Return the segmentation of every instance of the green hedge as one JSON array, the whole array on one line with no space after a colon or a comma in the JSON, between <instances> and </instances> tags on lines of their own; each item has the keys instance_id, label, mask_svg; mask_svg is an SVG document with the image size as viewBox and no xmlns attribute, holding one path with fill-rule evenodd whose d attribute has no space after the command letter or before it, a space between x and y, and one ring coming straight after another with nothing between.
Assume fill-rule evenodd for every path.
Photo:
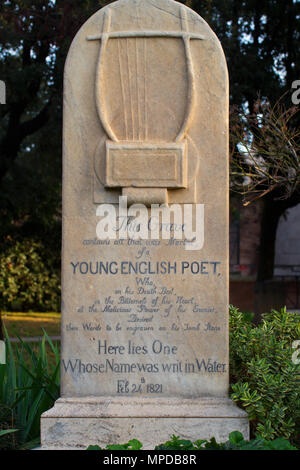
<instances>
[{"instance_id":1,"label":"green hedge","mask_svg":"<svg viewBox=\"0 0 300 470\"><path fill-rule=\"evenodd\" d=\"M0 259L0 309L9 311L22 310L23 312L32 310L45 312L50 311L59 311L60 307L60 286L59 267L56 266L57 262L50 250L47 250L40 242L29 239L14 242L8 238L1 250Z\"/></svg>"},{"instance_id":2,"label":"green hedge","mask_svg":"<svg viewBox=\"0 0 300 470\"><path fill-rule=\"evenodd\" d=\"M254 326L249 315L244 314L237 309L230 306L230 348L231 398L247 411L253 436L259 436L266 439L273 439L277 437L289 438L299 446L300 430L300 366L293 363L292 356L295 351L292 346L294 341L300 339L300 315L286 312L284 307L280 312L274 311L263 315L261 324Z\"/></svg>"},{"instance_id":3,"label":"green hedge","mask_svg":"<svg viewBox=\"0 0 300 470\"><path fill-rule=\"evenodd\" d=\"M248 441L244 440L243 436L239 431L230 432L228 441L223 443L218 443L214 437L209 440L198 440L194 442L185 439L181 439L177 436L173 435L171 440L156 446L155 449L159 451L164 450L173 450L190 451L195 450L199 451L204 450L297 450L297 448L291 445L288 440L282 438L278 438L271 441L259 438ZM143 444L134 438L125 444L119 444L107 445L105 449L101 448L100 446L94 445L89 446L86 450L142 450Z\"/></svg>"}]
</instances>

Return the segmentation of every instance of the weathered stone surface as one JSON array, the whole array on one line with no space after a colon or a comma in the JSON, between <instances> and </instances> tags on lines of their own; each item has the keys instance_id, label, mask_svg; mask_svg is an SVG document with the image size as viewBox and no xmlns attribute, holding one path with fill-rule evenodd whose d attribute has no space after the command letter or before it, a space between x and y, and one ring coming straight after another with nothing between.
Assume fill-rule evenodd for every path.
<instances>
[{"instance_id":1,"label":"weathered stone surface","mask_svg":"<svg viewBox=\"0 0 300 470\"><path fill-rule=\"evenodd\" d=\"M138 438L148 447L169 438L172 433L198 438L214 435L218 439L227 439L230 430L239 429L247 435L247 416L228 401L228 83L226 63L219 41L204 20L185 6L172 0L121 0L100 10L83 25L72 43L65 69L63 200L63 262L61 400L42 417L42 446L74 447L91 443L106 443ZM149 210L145 219L123 218L124 210L116 205L122 194L128 196L128 216L136 203L173 205L174 217L168 221L169 207L160 208L163 219L156 219ZM113 227L107 240L97 239L105 210L109 213L105 218ZM141 233L151 227L158 235L140 239ZM125 230L131 238L119 238ZM196 243L189 243L194 235Z\"/></svg>"},{"instance_id":2,"label":"weathered stone surface","mask_svg":"<svg viewBox=\"0 0 300 470\"><path fill-rule=\"evenodd\" d=\"M90 445L97 444L104 447L113 442L117 443L126 442L130 439L137 438L143 443L143 449L153 449L153 447L166 441L166 436L177 435L189 440L206 439L217 436L219 441L227 441L229 433L238 429L242 432L245 437L249 437L249 429L248 420L243 411L233 405L232 401L227 399L194 399L190 400L170 399L160 399L156 400L128 398L118 399L114 397L101 401L97 398L89 397L77 399L61 399L57 402L56 407L45 414L42 423L42 440L46 436L47 448L59 448L82 449Z\"/></svg>"},{"instance_id":3,"label":"weathered stone surface","mask_svg":"<svg viewBox=\"0 0 300 470\"><path fill-rule=\"evenodd\" d=\"M164 205L168 203L168 193L167 189L163 188L139 188L127 187L122 189L122 196L127 197L127 203L129 207L137 202L143 204L147 207L151 206L151 204L159 204Z\"/></svg>"},{"instance_id":4,"label":"weathered stone surface","mask_svg":"<svg viewBox=\"0 0 300 470\"><path fill-rule=\"evenodd\" d=\"M186 164L185 143L162 144L146 143L122 143L106 142L106 187L131 187L166 188L183 188L187 187L186 174Z\"/></svg>"}]
</instances>

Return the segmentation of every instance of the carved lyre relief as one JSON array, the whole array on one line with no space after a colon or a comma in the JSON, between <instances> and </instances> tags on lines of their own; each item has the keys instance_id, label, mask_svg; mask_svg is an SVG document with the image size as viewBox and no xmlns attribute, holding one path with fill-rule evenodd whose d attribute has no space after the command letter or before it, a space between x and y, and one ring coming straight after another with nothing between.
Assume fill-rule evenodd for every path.
<instances>
[{"instance_id":1,"label":"carved lyre relief","mask_svg":"<svg viewBox=\"0 0 300 470\"><path fill-rule=\"evenodd\" d=\"M89 41L100 40L100 48L97 66L95 95L98 114L106 135L105 139L101 138L95 154L95 169L96 177L108 191L118 187L128 198L128 203L141 202L148 205L152 203L169 203L168 191L173 195L171 199L177 202L194 202L196 172L198 168L198 152L188 132L192 122L195 103L195 76L190 41L205 39L202 35L190 32L188 27L187 8L179 6L178 31L160 31L144 29L133 31L115 31L111 29L113 9L107 7L104 14L102 34L87 37ZM161 48L164 52L165 61L157 59ZM175 66L179 71L177 76Z\"/></svg>"}]
</instances>

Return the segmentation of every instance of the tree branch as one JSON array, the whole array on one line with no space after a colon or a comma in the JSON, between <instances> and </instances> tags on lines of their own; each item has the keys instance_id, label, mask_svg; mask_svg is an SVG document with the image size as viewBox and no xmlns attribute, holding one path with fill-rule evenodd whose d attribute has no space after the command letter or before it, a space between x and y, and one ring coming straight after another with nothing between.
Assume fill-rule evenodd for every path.
<instances>
[{"instance_id":1,"label":"tree branch","mask_svg":"<svg viewBox=\"0 0 300 470\"><path fill-rule=\"evenodd\" d=\"M39 114L30 120L23 122L20 126L20 136L22 140L29 135L33 134L37 131L47 123L50 117L50 113L49 113L51 105L51 98L49 101L39 113Z\"/></svg>"}]
</instances>

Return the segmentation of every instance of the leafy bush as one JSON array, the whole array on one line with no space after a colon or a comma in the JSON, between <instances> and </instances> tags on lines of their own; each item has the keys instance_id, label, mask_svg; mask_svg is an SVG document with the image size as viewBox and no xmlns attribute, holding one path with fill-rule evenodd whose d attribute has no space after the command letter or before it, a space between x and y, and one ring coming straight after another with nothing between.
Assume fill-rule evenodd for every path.
<instances>
[{"instance_id":1,"label":"leafy bush","mask_svg":"<svg viewBox=\"0 0 300 470\"><path fill-rule=\"evenodd\" d=\"M115 444L107 445L105 449L110 450L141 450L143 446L141 442L136 439L131 439L128 443L122 444ZM100 447L101 446L96 445L92 445L87 448L87 450L105 450Z\"/></svg>"},{"instance_id":2,"label":"leafy bush","mask_svg":"<svg viewBox=\"0 0 300 470\"><path fill-rule=\"evenodd\" d=\"M283 438L278 438L272 441L265 440L260 438L246 441L241 433L237 431L229 433L229 440L224 443L217 443L214 437L209 440L196 440L194 443L188 440L182 440L178 437L173 435L171 440L165 443L155 447L155 450L297 450L296 447L292 446L289 441Z\"/></svg>"},{"instance_id":3,"label":"leafy bush","mask_svg":"<svg viewBox=\"0 0 300 470\"><path fill-rule=\"evenodd\" d=\"M59 311L60 303L60 283L58 271L55 269L51 254L47 253L45 249L41 243L33 240L26 240L13 242L9 237L0 255L0 306L2 310L14 310L18 309L24 311L32 310L47 311Z\"/></svg>"},{"instance_id":4,"label":"leafy bush","mask_svg":"<svg viewBox=\"0 0 300 470\"><path fill-rule=\"evenodd\" d=\"M59 396L59 352L45 332L42 339L39 343L37 353L29 344L20 340L20 345L14 345L14 351L5 329L6 341L6 364L0 364L0 436L2 431L11 431L16 428L18 432L11 435L6 435L0 438L0 448L33 447L38 445L40 437L40 417L42 413L52 407L55 401ZM46 339L55 358L54 366L49 364L46 347Z\"/></svg>"},{"instance_id":5,"label":"leafy bush","mask_svg":"<svg viewBox=\"0 0 300 470\"><path fill-rule=\"evenodd\" d=\"M230 365L232 389L231 398L248 412L252 435L267 439L273 439L277 437L285 437L299 444L300 424L300 385L299 380L300 368L292 362L293 351L292 346L293 341L300 338L300 315L286 312L285 307L281 312L273 311L269 315L264 313L262 323L255 327L247 317L237 309L230 306Z\"/></svg>"},{"instance_id":6,"label":"leafy bush","mask_svg":"<svg viewBox=\"0 0 300 470\"><path fill-rule=\"evenodd\" d=\"M214 437L209 440L198 440L194 442L187 440L183 440L178 437L173 435L171 440L159 445L155 447L155 450L180 450L184 451L199 450L298 450L290 444L288 440L282 438L278 438L272 441L270 441L263 439L255 439L250 441L246 441L241 433L237 431L230 433L228 442L222 443L217 443ZM105 449L103 449L96 445L87 447L87 450L142 450L142 443L134 438L126 444L120 445L117 444L113 445L107 445Z\"/></svg>"}]
</instances>

